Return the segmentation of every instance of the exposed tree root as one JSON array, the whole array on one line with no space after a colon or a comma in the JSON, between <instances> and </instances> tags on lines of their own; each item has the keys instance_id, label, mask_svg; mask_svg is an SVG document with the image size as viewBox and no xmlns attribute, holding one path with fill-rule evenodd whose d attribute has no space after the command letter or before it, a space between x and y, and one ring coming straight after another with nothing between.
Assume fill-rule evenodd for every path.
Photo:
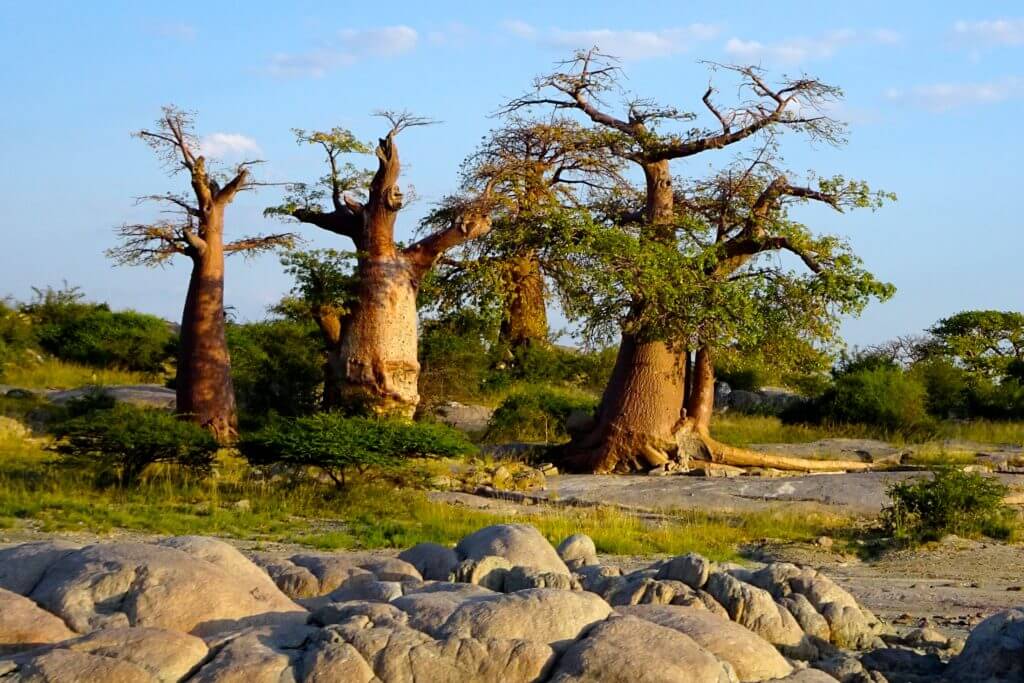
<instances>
[{"instance_id":1,"label":"exposed tree root","mask_svg":"<svg viewBox=\"0 0 1024 683\"><path fill-rule=\"evenodd\" d=\"M687 424L681 430L684 435L697 440L707 452L708 460L715 463L741 467L760 467L777 469L787 471L816 472L866 471L872 470L872 462L841 460L820 460L777 455L723 444L711 437L707 429Z\"/></svg>"}]
</instances>

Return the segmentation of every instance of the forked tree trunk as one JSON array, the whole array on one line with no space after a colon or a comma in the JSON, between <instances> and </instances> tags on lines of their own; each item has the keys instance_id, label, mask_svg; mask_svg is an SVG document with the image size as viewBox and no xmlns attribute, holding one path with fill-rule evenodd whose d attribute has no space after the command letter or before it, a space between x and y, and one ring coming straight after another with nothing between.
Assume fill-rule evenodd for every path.
<instances>
[{"instance_id":1,"label":"forked tree trunk","mask_svg":"<svg viewBox=\"0 0 1024 683\"><path fill-rule=\"evenodd\" d=\"M322 369L324 385L323 389L322 404L324 410L335 409L341 405L340 386L338 380L341 374L340 369L340 348L342 324L342 317L334 306L315 306L312 315L320 331L325 357Z\"/></svg>"},{"instance_id":2,"label":"forked tree trunk","mask_svg":"<svg viewBox=\"0 0 1024 683\"><path fill-rule=\"evenodd\" d=\"M509 261L507 275L507 290L505 311L500 330L500 340L512 348L516 348L535 343L543 343L547 342L548 326L544 279L539 260L534 253L514 257Z\"/></svg>"},{"instance_id":3,"label":"forked tree trunk","mask_svg":"<svg viewBox=\"0 0 1024 683\"><path fill-rule=\"evenodd\" d=\"M715 378L713 360L711 351L706 345L697 350L692 366L692 376L689 381L691 388L686 405L686 418L702 431L708 431L714 407L715 387Z\"/></svg>"},{"instance_id":4,"label":"forked tree trunk","mask_svg":"<svg viewBox=\"0 0 1024 683\"><path fill-rule=\"evenodd\" d=\"M226 340L225 319L223 298L224 282L224 251L219 229L207 229L206 246L202 253L193 255L193 266L181 323L180 350L176 382L177 412L210 429L221 443L230 442L237 434L237 414L231 374L230 358Z\"/></svg>"},{"instance_id":5,"label":"forked tree trunk","mask_svg":"<svg viewBox=\"0 0 1024 683\"><path fill-rule=\"evenodd\" d=\"M337 374L332 380L340 404L378 414L412 418L419 401L417 387L419 371L417 352L418 337L416 300L417 285L412 268L404 256L397 253L389 257L368 258L360 261L358 302L346 320L335 359L329 359L331 370Z\"/></svg>"}]
</instances>

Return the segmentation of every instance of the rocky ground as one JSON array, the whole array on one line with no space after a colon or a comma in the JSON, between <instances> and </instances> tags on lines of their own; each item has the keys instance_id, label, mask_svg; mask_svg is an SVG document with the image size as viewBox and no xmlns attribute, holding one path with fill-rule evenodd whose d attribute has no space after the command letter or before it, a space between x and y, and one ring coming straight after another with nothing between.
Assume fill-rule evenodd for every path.
<instances>
[{"instance_id":1,"label":"rocky ground","mask_svg":"<svg viewBox=\"0 0 1024 683\"><path fill-rule=\"evenodd\" d=\"M966 641L934 627L891 623L813 566L773 561L750 567L716 565L695 554L643 563L598 558L591 540L579 534L554 549L529 525L497 525L468 535L454 548L422 543L393 557L375 553L320 553L281 548L245 551L213 538L187 537L86 544L65 540L20 543L0 549L0 681L503 681L829 681L1020 680L1024 674L1024 611L1007 609L975 625ZM763 557L798 550L764 546ZM814 549L799 560L820 563ZM855 570L845 577L856 584Z\"/></svg>"}]
</instances>

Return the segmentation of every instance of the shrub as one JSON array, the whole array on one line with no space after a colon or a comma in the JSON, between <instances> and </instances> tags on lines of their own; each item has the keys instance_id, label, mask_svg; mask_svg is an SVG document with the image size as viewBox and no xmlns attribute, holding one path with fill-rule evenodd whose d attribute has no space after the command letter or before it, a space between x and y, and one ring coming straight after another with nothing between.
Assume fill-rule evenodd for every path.
<instances>
[{"instance_id":1,"label":"shrub","mask_svg":"<svg viewBox=\"0 0 1024 683\"><path fill-rule=\"evenodd\" d=\"M929 422L925 404L925 389L919 380L895 367L880 365L873 367L856 369L850 372L841 374L836 378L832 387L813 403L805 417L813 417L819 422L850 423L863 423L894 431L913 432L929 428Z\"/></svg>"},{"instance_id":2,"label":"shrub","mask_svg":"<svg viewBox=\"0 0 1024 683\"><path fill-rule=\"evenodd\" d=\"M4 364L15 361L28 350L35 346L35 340L30 320L28 316L16 310L0 300L0 375L2 375Z\"/></svg>"},{"instance_id":3,"label":"shrub","mask_svg":"<svg viewBox=\"0 0 1024 683\"><path fill-rule=\"evenodd\" d=\"M551 442L564 439L568 436L566 425L569 416L575 411L593 412L597 402L595 397L573 390L542 386L525 386L509 394L492 415L485 436L488 441L514 440Z\"/></svg>"},{"instance_id":4,"label":"shrub","mask_svg":"<svg viewBox=\"0 0 1024 683\"><path fill-rule=\"evenodd\" d=\"M926 393L925 399L927 410L931 415L941 419L953 417L966 417L968 410L969 376L966 371L952 364L949 360L942 358L933 358L916 363L910 373L922 382Z\"/></svg>"},{"instance_id":5,"label":"shrub","mask_svg":"<svg viewBox=\"0 0 1024 683\"><path fill-rule=\"evenodd\" d=\"M36 299L22 308L32 321L35 337L42 349L60 359L100 367L112 367L143 372L161 372L165 362L174 356L177 336L167 322L157 317L132 311L113 312L104 304L85 303L77 288L66 287L62 290L36 290Z\"/></svg>"},{"instance_id":6,"label":"shrub","mask_svg":"<svg viewBox=\"0 0 1024 683\"><path fill-rule=\"evenodd\" d=\"M54 431L59 438L54 448L67 464L100 468L101 472L115 472L122 487L134 483L148 466L155 463L171 463L202 471L209 469L218 448L216 441L207 430L162 411L119 404L112 408L93 410L57 424Z\"/></svg>"},{"instance_id":7,"label":"shrub","mask_svg":"<svg viewBox=\"0 0 1024 683\"><path fill-rule=\"evenodd\" d=\"M320 413L309 416L276 419L258 431L244 436L239 443L239 449L252 465L284 464L302 467L317 467L325 473L341 488L345 485L347 472L351 467L363 472L370 467L394 468L413 457L457 457L472 453L475 449L463 434L444 425L433 423L409 423L400 421L362 417L345 417L338 413Z\"/></svg>"},{"instance_id":8,"label":"shrub","mask_svg":"<svg viewBox=\"0 0 1024 683\"><path fill-rule=\"evenodd\" d=\"M1012 510L1002 502L1009 489L995 478L975 473L967 473L953 467L943 467L933 470L932 477L915 481L894 483L886 490L893 503L882 511L883 527L896 538L912 542L936 540L947 534L966 536L984 535L1001 539L1008 538L1012 530Z\"/></svg>"},{"instance_id":9,"label":"shrub","mask_svg":"<svg viewBox=\"0 0 1024 683\"><path fill-rule=\"evenodd\" d=\"M996 420L1024 419L1024 383L1014 378L1007 377L998 383L984 380L975 381L968 392L967 401L972 416Z\"/></svg>"},{"instance_id":10,"label":"shrub","mask_svg":"<svg viewBox=\"0 0 1024 683\"><path fill-rule=\"evenodd\" d=\"M232 362L232 377L239 408L245 416L261 416L271 412L289 416L308 414L316 408L322 392L323 372L322 342L314 323L288 320L273 320L257 323L228 325L227 339Z\"/></svg>"}]
</instances>

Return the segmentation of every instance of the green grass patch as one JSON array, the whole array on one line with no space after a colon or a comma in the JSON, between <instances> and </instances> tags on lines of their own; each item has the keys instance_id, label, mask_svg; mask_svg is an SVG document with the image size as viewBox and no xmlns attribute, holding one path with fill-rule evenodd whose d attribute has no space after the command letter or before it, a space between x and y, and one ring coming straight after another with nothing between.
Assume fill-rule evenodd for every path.
<instances>
[{"instance_id":1,"label":"green grass patch","mask_svg":"<svg viewBox=\"0 0 1024 683\"><path fill-rule=\"evenodd\" d=\"M31 389L68 389L91 385L128 385L160 382L160 378L152 373L93 367L51 358L15 364L8 364L3 368L2 379L3 383Z\"/></svg>"}]
</instances>

